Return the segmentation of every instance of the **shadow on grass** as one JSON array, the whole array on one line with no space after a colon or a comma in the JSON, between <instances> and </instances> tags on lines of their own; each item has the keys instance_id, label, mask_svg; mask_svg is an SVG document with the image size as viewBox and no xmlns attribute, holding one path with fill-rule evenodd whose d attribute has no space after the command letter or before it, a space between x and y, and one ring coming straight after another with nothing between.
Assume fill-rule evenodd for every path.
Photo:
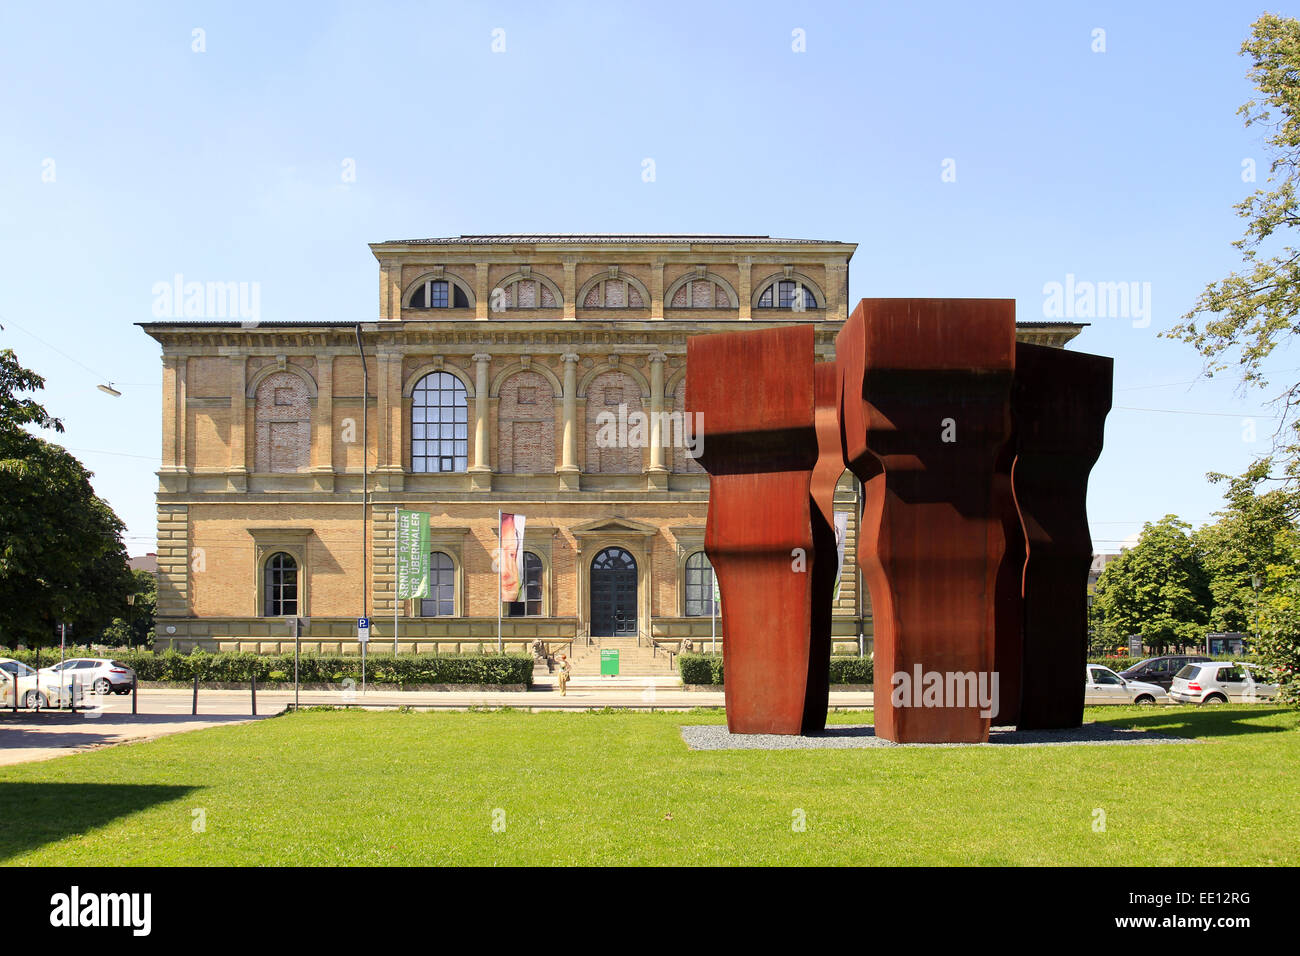
<instances>
[{"instance_id":1,"label":"shadow on grass","mask_svg":"<svg viewBox=\"0 0 1300 956\"><path fill-rule=\"evenodd\" d=\"M11 782L0 782L0 862L77 834L83 834L130 814L181 798L200 788L179 785Z\"/></svg>"},{"instance_id":2,"label":"shadow on grass","mask_svg":"<svg viewBox=\"0 0 1300 956\"><path fill-rule=\"evenodd\" d=\"M1295 713L1288 708L1263 705L1236 707L1221 705L1187 705L1157 709L1143 709L1141 713L1121 716L1105 722L1117 726L1158 731L1172 735L1210 738L1281 732L1296 732L1293 728L1275 724L1259 723L1260 719Z\"/></svg>"}]
</instances>

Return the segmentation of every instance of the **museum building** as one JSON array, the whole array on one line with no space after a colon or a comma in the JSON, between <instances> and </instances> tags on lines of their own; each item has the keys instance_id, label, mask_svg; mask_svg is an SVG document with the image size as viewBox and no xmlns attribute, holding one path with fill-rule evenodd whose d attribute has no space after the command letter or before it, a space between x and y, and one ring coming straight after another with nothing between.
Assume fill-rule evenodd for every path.
<instances>
[{"instance_id":1,"label":"museum building","mask_svg":"<svg viewBox=\"0 0 1300 956\"><path fill-rule=\"evenodd\" d=\"M304 652L356 652L358 616L372 617L371 649L391 650L396 623L399 653L494 650L500 629L504 650L524 651L540 638L552 652L573 644L636 647L650 669L671 669L672 655L688 640L699 650L721 633L708 560L703 549L709 478L689 455L696 430L684 404L687 338L693 334L814 323L817 358L832 360L835 336L847 316L851 243L736 235L465 235L371 244L379 268L378 319L351 321L161 320L141 325L163 348L163 443L158 495L158 647L273 652L290 649L296 618ZM836 510L849 513L845 565L833 620L836 645L870 646L872 620L855 561L857 489L847 470L836 492ZM431 529L430 588L426 598L395 601L394 536L396 508L426 511ZM500 604L494 567L500 511L525 515L523 600ZM1019 339L1061 347L1082 328L1066 321L1019 324Z\"/></svg>"}]
</instances>

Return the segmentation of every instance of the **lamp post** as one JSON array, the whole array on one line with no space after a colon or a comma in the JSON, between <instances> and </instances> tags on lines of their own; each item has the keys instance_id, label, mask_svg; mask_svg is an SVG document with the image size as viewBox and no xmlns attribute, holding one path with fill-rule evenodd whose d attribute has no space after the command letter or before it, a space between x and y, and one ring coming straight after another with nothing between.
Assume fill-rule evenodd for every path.
<instances>
[{"instance_id":1,"label":"lamp post","mask_svg":"<svg viewBox=\"0 0 1300 956\"><path fill-rule=\"evenodd\" d=\"M128 650L133 650L133 610L136 596L133 592L126 596L126 602L128 606L128 616L127 620L128 624Z\"/></svg>"},{"instance_id":2,"label":"lamp post","mask_svg":"<svg viewBox=\"0 0 1300 956\"><path fill-rule=\"evenodd\" d=\"M1251 580L1254 597L1254 605L1252 637L1256 644L1258 643L1258 629L1259 625L1258 616L1258 604L1259 598L1258 593L1261 582L1261 577L1257 574L1251 574Z\"/></svg>"}]
</instances>

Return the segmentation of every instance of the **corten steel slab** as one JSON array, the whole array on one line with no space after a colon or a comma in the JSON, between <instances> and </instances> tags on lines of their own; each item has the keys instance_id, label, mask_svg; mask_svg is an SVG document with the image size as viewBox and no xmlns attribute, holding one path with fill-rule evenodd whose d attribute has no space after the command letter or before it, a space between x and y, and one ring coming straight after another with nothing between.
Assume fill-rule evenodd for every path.
<instances>
[{"instance_id":1,"label":"corten steel slab","mask_svg":"<svg viewBox=\"0 0 1300 956\"><path fill-rule=\"evenodd\" d=\"M993 724L1013 726L1019 719L1021 692L1023 644L1023 617L1022 584L1025 553L1025 542L1019 515L1014 499L1011 474L1015 456L1014 414L1013 433L999 457L994 476L994 492L1005 544L1004 557L999 564L995 586L995 669L998 674L998 707Z\"/></svg>"},{"instance_id":2,"label":"corten steel slab","mask_svg":"<svg viewBox=\"0 0 1300 956\"><path fill-rule=\"evenodd\" d=\"M1026 543L1022 590L1024 607L1021 704L1018 723L1019 729L1061 729L1081 726L1084 700L1083 676L1087 654L1087 579L1093 551L1085 508L1089 474L1103 447L1105 420L1112 403L1113 360L1108 357L1020 343L1016 347L1016 374L1013 389L1013 412L1016 435L1016 456L1012 471L1012 485Z\"/></svg>"},{"instance_id":3,"label":"corten steel slab","mask_svg":"<svg viewBox=\"0 0 1300 956\"><path fill-rule=\"evenodd\" d=\"M710 494L704 546L716 574L722 604L726 670L725 693L728 727L734 733L798 734L824 726L826 702L821 664L810 669L811 600L817 555L812 530L811 473L819 458L814 399L814 327L808 326L689 337L686 407L703 416L700 463L710 475Z\"/></svg>"},{"instance_id":4,"label":"corten steel slab","mask_svg":"<svg viewBox=\"0 0 1300 956\"><path fill-rule=\"evenodd\" d=\"M834 490L846 467L840 429L838 371L834 362L819 362L814 365L815 421L818 446L818 457L810 481L812 504L811 515L815 557L812 567L812 596L808 691L805 706L804 733L824 730L829 698L829 663L832 646L832 617L838 554L834 522Z\"/></svg>"},{"instance_id":5,"label":"corten steel slab","mask_svg":"<svg viewBox=\"0 0 1300 956\"><path fill-rule=\"evenodd\" d=\"M870 589L875 626L875 721L878 735L899 742L981 742L988 739L990 718L978 702L979 685L993 689L996 578L1004 552L1004 534L993 477L1010 432L1010 393L1015 355L1014 300L982 299L870 299L861 301L837 338L837 361L842 367L844 438L849 465L865 485L858 557ZM928 674L939 674L945 689L936 706L914 686L895 701L895 673L924 686ZM978 699L970 701L967 684L957 675L970 675ZM865 435L853 432L859 420L865 421Z\"/></svg>"}]
</instances>

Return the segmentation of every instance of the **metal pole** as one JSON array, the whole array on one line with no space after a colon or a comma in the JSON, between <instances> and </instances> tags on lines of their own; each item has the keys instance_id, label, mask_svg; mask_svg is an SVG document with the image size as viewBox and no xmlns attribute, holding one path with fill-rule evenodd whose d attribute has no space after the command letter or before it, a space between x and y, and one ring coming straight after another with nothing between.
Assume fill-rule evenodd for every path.
<instances>
[{"instance_id":1,"label":"metal pole","mask_svg":"<svg viewBox=\"0 0 1300 956\"><path fill-rule=\"evenodd\" d=\"M394 629L393 648L394 658L398 653L398 611L400 583L400 554L399 529L398 518L400 509L395 505L394 512L394 594L393 598L394 608Z\"/></svg>"},{"instance_id":2,"label":"metal pole","mask_svg":"<svg viewBox=\"0 0 1300 956\"><path fill-rule=\"evenodd\" d=\"M138 698L138 676L132 686L132 708L131 712L133 715L137 714Z\"/></svg>"},{"instance_id":3,"label":"metal pole","mask_svg":"<svg viewBox=\"0 0 1300 956\"><path fill-rule=\"evenodd\" d=\"M197 672L194 677L193 684L192 715L197 715L197 708L199 685L199 678Z\"/></svg>"},{"instance_id":4,"label":"metal pole","mask_svg":"<svg viewBox=\"0 0 1300 956\"><path fill-rule=\"evenodd\" d=\"M254 668L251 674L251 680L250 684L251 692L251 712L252 716L257 716L256 687L256 673Z\"/></svg>"},{"instance_id":5,"label":"metal pole","mask_svg":"<svg viewBox=\"0 0 1300 956\"><path fill-rule=\"evenodd\" d=\"M498 552L497 559L498 605L498 653L500 653L502 641L502 601L501 580L504 558L504 544L502 534L502 511L498 509Z\"/></svg>"},{"instance_id":6,"label":"metal pole","mask_svg":"<svg viewBox=\"0 0 1300 956\"><path fill-rule=\"evenodd\" d=\"M361 643L362 657L362 693L364 696L366 689L366 662L368 641L366 641Z\"/></svg>"},{"instance_id":7,"label":"metal pole","mask_svg":"<svg viewBox=\"0 0 1300 956\"><path fill-rule=\"evenodd\" d=\"M69 698L69 707L72 714L76 714L76 701L78 685L77 675L74 673L68 686Z\"/></svg>"},{"instance_id":8,"label":"metal pole","mask_svg":"<svg viewBox=\"0 0 1300 956\"><path fill-rule=\"evenodd\" d=\"M295 688L294 707L296 713L299 707L299 670L300 648L300 623L299 618L295 615L293 623L293 633L295 645L294 658L294 682Z\"/></svg>"},{"instance_id":9,"label":"metal pole","mask_svg":"<svg viewBox=\"0 0 1300 956\"><path fill-rule=\"evenodd\" d=\"M361 588L362 598L361 617L368 618L368 528L369 514L368 491L368 401L369 397L368 380L368 368L361 335L361 324L355 326L356 341L361 361L363 381L362 409L363 413L362 470L363 515L362 520L362 565ZM364 675L364 647L363 649L363 677Z\"/></svg>"}]
</instances>

